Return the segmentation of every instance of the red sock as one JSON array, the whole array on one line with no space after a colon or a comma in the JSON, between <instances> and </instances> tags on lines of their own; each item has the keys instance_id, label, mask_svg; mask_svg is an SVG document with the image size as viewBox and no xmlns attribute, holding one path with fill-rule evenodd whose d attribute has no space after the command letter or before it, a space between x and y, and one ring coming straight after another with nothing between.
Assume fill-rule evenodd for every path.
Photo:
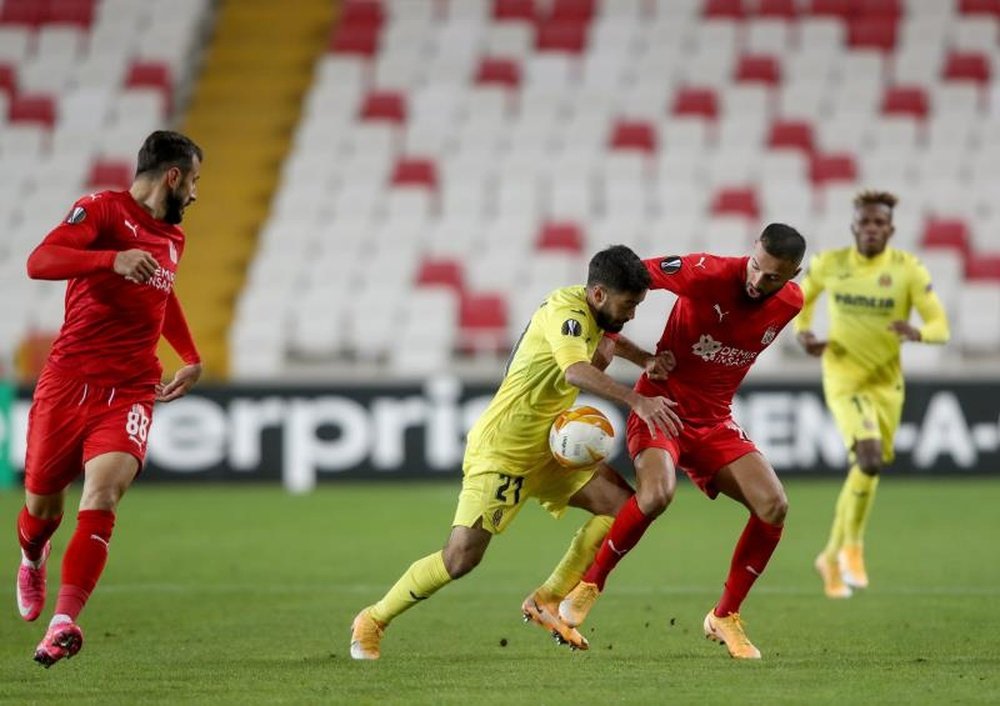
<instances>
[{"instance_id":1,"label":"red sock","mask_svg":"<svg viewBox=\"0 0 1000 706\"><path fill-rule=\"evenodd\" d=\"M19 514L17 520L18 536L21 548L28 559L34 561L40 559L44 546L60 525L62 515L51 519L43 519L31 515L25 505Z\"/></svg>"},{"instance_id":2,"label":"red sock","mask_svg":"<svg viewBox=\"0 0 1000 706\"><path fill-rule=\"evenodd\" d=\"M607 577L623 557L636 545L655 518L645 515L638 506L636 496L632 495L618 513L593 562L583 577L584 581L596 584L603 591Z\"/></svg>"},{"instance_id":3,"label":"red sock","mask_svg":"<svg viewBox=\"0 0 1000 706\"><path fill-rule=\"evenodd\" d=\"M114 525L115 517L114 512L102 510L81 510L78 514L77 527L66 549L62 565L62 581L55 610L55 614L65 614L75 621L86 603L106 564L110 539Z\"/></svg>"},{"instance_id":4,"label":"red sock","mask_svg":"<svg viewBox=\"0 0 1000 706\"><path fill-rule=\"evenodd\" d=\"M738 613L741 605L755 581L763 572L781 537L783 526L769 524L752 514L737 544L722 596L714 612L718 617L725 617L732 613Z\"/></svg>"}]
</instances>

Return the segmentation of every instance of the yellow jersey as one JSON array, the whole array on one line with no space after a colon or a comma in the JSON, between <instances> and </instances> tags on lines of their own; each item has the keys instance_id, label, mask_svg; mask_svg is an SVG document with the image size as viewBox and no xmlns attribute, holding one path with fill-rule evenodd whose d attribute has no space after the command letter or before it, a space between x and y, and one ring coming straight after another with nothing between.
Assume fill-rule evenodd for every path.
<instances>
[{"instance_id":1,"label":"yellow jersey","mask_svg":"<svg viewBox=\"0 0 1000 706\"><path fill-rule=\"evenodd\" d=\"M590 362L604 333L595 320L588 304L585 286L571 286L552 291L535 312L510 356L504 378L492 401L470 430L466 450L466 467L496 464L508 475L524 475L552 460L548 442L549 429L556 417L574 404L580 390L566 382L564 371L576 362Z\"/></svg>"},{"instance_id":2,"label":"yellow jersey","mask_svg":"<svg viewBox=\"0 0 1000 706\"><path fill-rule=\"evenodd\" d=\"M873 258L865 258L852 246L823 252L813 257L803 283L804 307L794 322L796 333L811 328L815 303L820 293L826 289L830 322L827 347L822 357L824 381L828 394L845 394L870 385L901 383L900 338L888 327L892 321L909 319L912 309L916 308L923 322L920 330L923 343L945 343L950 336L948 321L943 306L933 289L930 274L915 255L889 247Z\"/></svg>"}]
</instances>

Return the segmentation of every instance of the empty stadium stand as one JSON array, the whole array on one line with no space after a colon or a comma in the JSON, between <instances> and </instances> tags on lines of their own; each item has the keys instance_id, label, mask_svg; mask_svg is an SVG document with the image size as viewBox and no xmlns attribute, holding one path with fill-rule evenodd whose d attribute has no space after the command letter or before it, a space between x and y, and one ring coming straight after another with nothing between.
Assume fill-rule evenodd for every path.
<instances>
[{"instance_id":1,"label":"empty stadium stand","mask_svg":"<svg viewBox=\"0 0 1000 706\"><path fill-rule=\"evenodd\" d=\"M955 323L954 346L908 353L912 367L927 369L1000 351L1000 313L992 303L1000 291L1000 215L993 203L1000 178L1000 83L996 83L1000 6L987 2L936 0L349 0L344 3L305 103L230 335L256 341L254 354L234 359L233 373L251 378L321 361L367 362L397 375L439 371L470 356L497 355L510 346L543 294L554 286L581 281L588 253L613 242L626 242L647 256L700 249L733 254L745 252L763 223L782 219L803 229L813 250L850 244L851 199L861 187L887 188L900 194L895 245L920 252ZM626 330L648 345L657 337L670 296L659 294ZM780 367L799 356L787 335L762 365Z\"/></svg>"}]
</instances>

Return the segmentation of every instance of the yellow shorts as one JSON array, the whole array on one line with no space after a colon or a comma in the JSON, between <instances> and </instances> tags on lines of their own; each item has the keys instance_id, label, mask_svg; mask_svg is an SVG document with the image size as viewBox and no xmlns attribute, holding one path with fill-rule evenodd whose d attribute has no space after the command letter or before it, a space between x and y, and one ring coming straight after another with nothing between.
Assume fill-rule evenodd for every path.
<instances>
[{"instance_id":1,"label":"yellow shorts","mask_svg":"<svg viewBox=\"0 0 1000 706\"><path fill-rule=\"evenodd\" d=\"M883 461L889 463L894 459L894 436L899 426L904 399L903 386L894 384L869 387L845 394L832 396L827 395L827 403L849 452L853 451L856 441L875 439L882 441Z\"/></svg>"},{"instance_id":2,"label":"yellow shorts","mask_svg":"<svg viewBox=\"0 0 1000 706\"><path fill-rule=\"evenodd\" d=\"M597 467L579 470L572 470L561 467L554 459L540 467L532 468L529 473L518 475L514 469L507 470L496 464L480 461L466 463L463 469L463 481L453 525L471 527L482 517L482 528L495 535L502 533L508 526L529 498L534 498L557 519L565 513L570 498L591 480Z\"/></svg>"}]
</instances>

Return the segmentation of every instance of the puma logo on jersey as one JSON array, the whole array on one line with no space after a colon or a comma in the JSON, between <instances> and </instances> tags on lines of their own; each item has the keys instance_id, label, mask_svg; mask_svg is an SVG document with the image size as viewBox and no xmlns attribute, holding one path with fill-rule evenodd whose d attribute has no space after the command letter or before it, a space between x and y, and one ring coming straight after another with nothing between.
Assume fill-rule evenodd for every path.
<instances>
[{"instance_id":1,"label":"puma logo on jersey","mask_svg":"<svg viewBox=\"0 0 1000 706\"><path fill-rule=\"evenodd\" d=\"M168 241L168 248L170 260L176 265L178 262L178 254L176 249L172 241Z\"/></svg>"},{"instance_id":2,"label":"puma logo on jersey","mask_svg":"<svg viewBox=\"0 0 1000 706\"><path fill-rule=\"evenodd\" d=\"M125 226L131 230L134 238L138 238L138 226L131 223L128 219L124 219Z\"/></svg>"},{"instance_id":3,"label":"puma logo on jersey","mask_svg":"<svg viewBox=\"0 0 1000 706\"><path fill-rule=\"evenodd\" d=\"M704 269L705 267L705 261L706 259L703 255L694 266L694 267L698 268L699 267Z\"/></svg>"},{"instance_id":4,"label":"puma logo on jersey","mask_svg":"<svg viewBox=\"0 0 1000 706\"><path fill-rule=\"evenodd\" d=\"M720 304L715 304L713 308L716 312L719 318L720 324L723 320L725 315L728 315L729 312L722 310Z\"/></svg>"}]
</instances>

